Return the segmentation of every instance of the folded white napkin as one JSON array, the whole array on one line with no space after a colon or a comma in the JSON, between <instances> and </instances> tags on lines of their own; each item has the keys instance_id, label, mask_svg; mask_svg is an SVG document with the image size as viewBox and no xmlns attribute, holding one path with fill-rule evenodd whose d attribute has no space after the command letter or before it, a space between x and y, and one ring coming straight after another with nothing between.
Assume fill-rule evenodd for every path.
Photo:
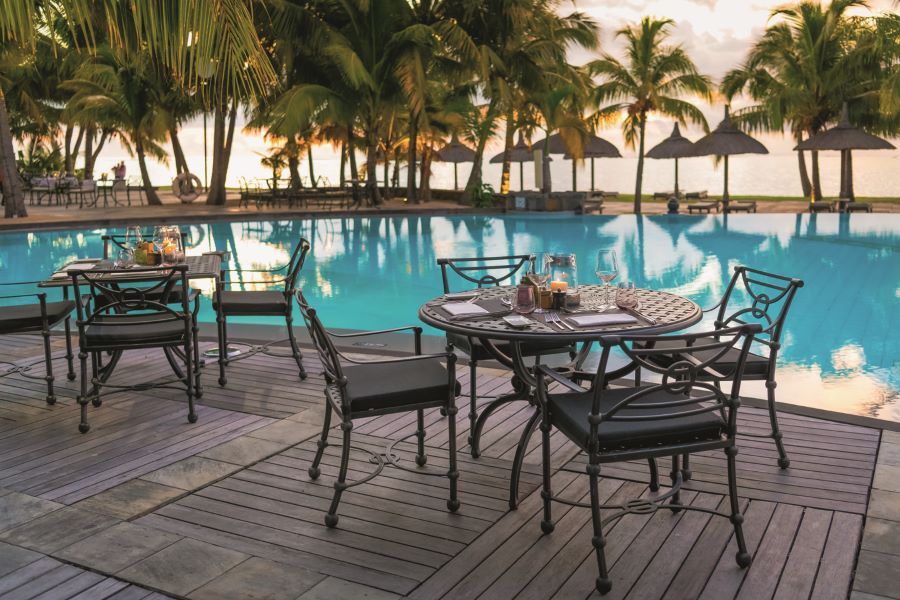
<instances>
[{"instance_id":1,"label":"folded white napkin","mask_svg":"<svg viewBox=\"0 0 900 600\"><path fill-rule=\"evenodd\" d=\"M568 321L580 327L590 327L625 324L631 324L639 322L634 316L626 314L615 314L576 315L567 318Z\"/></svg>"},{"instance_id":2,"label":"folded white napkin","mask_svg":"<svg viewBox=\"0 0 900 600\"><path fill-rule=\"evenodd\" d=\"M68 277L68 271L77 270L81 270L85 271L90 270L96 265L92 262L90 263L73 263L65 266L61 269L53 274L53 278L63 278Z\"/></svg>"},{"instance_id":3,"label":"folded white napkin","mask_svg":"<svg viewBox=\"0 0 900 600\"><path fill-rule=\"evenodd\" d=\"M476 304L468 302L454 302L441 305L441 308L446 312L452 316L469 315L480 315L489 314L488 310Z\"/></svg>"},{"instance_id":4,"label":"folded white napkin","mask_svg":"<svg viewBox=\"0 0 900 600\"><path fill-rule=\"evenodd\" d=\"M451 301L455 301L468 300L473 298L477 296L477 292L460 292L456 293L449 293L444 295L445 300Z\"/></svg>"}]
</instances>

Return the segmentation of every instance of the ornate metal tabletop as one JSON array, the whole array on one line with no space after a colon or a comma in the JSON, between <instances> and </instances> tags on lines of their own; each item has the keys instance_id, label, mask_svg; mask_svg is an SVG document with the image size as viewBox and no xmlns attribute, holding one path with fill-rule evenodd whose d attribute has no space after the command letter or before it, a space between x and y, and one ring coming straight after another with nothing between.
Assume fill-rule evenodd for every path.
<instances>
[{"instance_id":1,"label":"ornate metal tabletop","mask_svg":"<svg viewBox=\"0 0 900 600\"><path fill-rule=\"evenodd\" d=\"M603 336L623 333L636 334L660 334L681 330L698 322L702 316L701 308L691 300L668 292L637 288L636 293L639 301L637 323L584 327L573 326L573 330L565 330L544 321L539 314L524 315L532 321L526 329L516 329L507 324L500 315L467 318L453 317L440 308L443 304L454 301L442 296L421 306L419 310L419 318L427 324L441 330L477 338L511 341L569 342L596 339ZM582 285L577 288L581 296L581 304L570 313L589 314L599 314L603 303L603 285ZM508 297L515 288L511 285L470 290L478 295L476 303L495 301ZM615 314L619 309L612 309L602 314Z\"/></svg>"},{"instance_id":2,"label":"ornate metal tabletop","mask_svg":"<svg viewBox=\"0 0 900 600\"><path fill-rule=\"evenodd\" d=\"M185 263L188 269L187 274L189 279L219 278L220 270L223 259L221 252L210 252L195 256L193 255L185 257ZM62 287L66 288L72 285L72 281L70 277L53 277L39 282L38 287ZM101 262L98 259L77 259L71 262L76 263ZM145 270L160 269L164 267L146 267ZM118 279L111 279L112 282ZM140 271L135 270L136 273Z\"/></svg>"}]
</instances>

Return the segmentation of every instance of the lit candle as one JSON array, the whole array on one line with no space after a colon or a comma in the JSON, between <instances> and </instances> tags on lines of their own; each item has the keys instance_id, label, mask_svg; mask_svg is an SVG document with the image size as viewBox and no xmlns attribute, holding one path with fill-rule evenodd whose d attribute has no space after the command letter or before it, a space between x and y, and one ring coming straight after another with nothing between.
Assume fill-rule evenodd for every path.
<instances>
[{"instance_id":1,"label":"lit candle","mask_svg":"<svg viewBox=\"0 0 900 600\"><path fill-rule=\"evenodd\" d=\"M564 281L550 281L550 287L551 291L567 291L568 287L568 283Z\"/></svg>"}]
</instances>

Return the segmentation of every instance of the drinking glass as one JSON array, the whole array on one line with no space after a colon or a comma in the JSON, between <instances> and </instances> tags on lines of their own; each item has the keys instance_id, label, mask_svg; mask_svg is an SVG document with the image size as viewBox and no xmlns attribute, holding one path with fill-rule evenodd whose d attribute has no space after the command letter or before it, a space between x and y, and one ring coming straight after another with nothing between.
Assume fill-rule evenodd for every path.
<instances>
[{"instance_id":1,"label":"drinking glass","mask_svg":"<svg viewBox=\"0 0 900 600\"><path fill-rule=\"evenodd\" d=\"M515 312L519 314L527 314L535 312L535 304L534 287L526 284L517 286L513 300L512 307Z\"/></svg>"},{"instance_id":2,"label":"drinking glass","mask_svg":"<svg viewBox=\"0 0 900 600\"><path fill-rule=\"evenodd\" d=\"M615 251L609 250L602 250L598 252L595 272L597 276L604 284L605 298L602 310L607 310L610 306L610 284L618 275L618 268L617 257Z\"/></svg>"},{"instance_id":3,"label":"drinking glass","mask_svg":"<svg viewBox=\"0 0 900 600\"><path fill-rule=\"evenodd\" d=\"M540 262L540 271L537 270L537 265L535 265L535 271L529 275L533 280L541 289L545 288L550 278L550 274L551 254L544 254ZM540 305L540 301L536 298L534 312L539 314L547 312Z\"/></svg>"},{"instance_id":4,"label":"drinking glass","mask_svg":"<svg viewBox=\"0 0 900 600\"><path fill-rule=\"evenodd\" d=\"M129 226L125 228L124 245L133 250L137 247L137 245L143 241L141 229L139 226Z\"/></svg>"},{"instance_id":5,"label":"drinking glass","mask_svg":"<svg viewBox=\"0 0 900 600\"><path fill-rule=\"evenodd\" d=\"M638 302L635 285L634 283L620 283L617 287L615 301L617 307L624 310L635 309L637 306Z\"/></svg>"},{"instance_id":6,"label":"drinking glass","mask_svg":"<svg viewBox=\"0 0 900 600\"><path fill-rule=\"evenodd\" d=\"M113 264L114 268L121 269L126 269L131 268L134 264L134 250L130 247L120 248L117 254L116 259Z\"/></svg>"}]
</instances>

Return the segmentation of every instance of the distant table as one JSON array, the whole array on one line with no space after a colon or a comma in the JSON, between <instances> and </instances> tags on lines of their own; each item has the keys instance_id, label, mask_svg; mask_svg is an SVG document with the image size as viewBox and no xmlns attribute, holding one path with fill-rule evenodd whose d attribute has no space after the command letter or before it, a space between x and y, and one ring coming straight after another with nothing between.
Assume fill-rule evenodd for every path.
<instances>
[{"instance_id":1,"label":"distant table","mask_svg":"<svg viewBox=\"0 0 900 600\"><path fill-rule=\"evenodd\" d=\"M526 364L522 344L537 343L552 347L584 342L581 350L568 368L575 369L586 359L592 342L609 335L656 335L682 330L699 322L702 317L702 309L692 300L668 292L638 288L639 313L650 320L637 316L637 323L589 327L561 328L545 321L541 314L527 315L533 322L527 329L514 329L503 320L502 316L465 319L453 318L439 307L449 301L442 296L419 307L419 318L425 323L440 330L478 339L497 360L513 370L513 392L498 397L486 406L479 416L472 434L472 446L476 449L486 419L500 407L512 401L527 400L536 409L523 430L514 458L510 480L509 507L517 508L519 479L528 443L538 425L540 413L535 404L534 391L536 384L531 367ZM582 299L579 312L591 313L602 304L603 285L583 285L577 287ZM471 289L478 296L475 302L495 302L510 295L515 288L511 286ZM492 341L510 342L512 356L504 355ZM611 300L616 291L611 289ZM614 371L610 377L617 377Z\"/></svg>"}]
</instances>

